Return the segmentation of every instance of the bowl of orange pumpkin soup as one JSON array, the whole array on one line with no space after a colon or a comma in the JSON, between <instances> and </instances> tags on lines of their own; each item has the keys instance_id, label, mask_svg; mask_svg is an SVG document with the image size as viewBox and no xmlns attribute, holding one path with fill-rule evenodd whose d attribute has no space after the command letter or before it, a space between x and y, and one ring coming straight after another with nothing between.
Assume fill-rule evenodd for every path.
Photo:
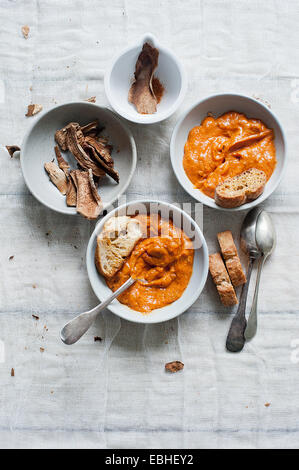
<instances>
[{"instance_id":1,"label":"bowl of orange pumpkin soup","mask_svg":"<svg viewBox=\"0 0 299 470\"><path fill-rule=\"evenodd\" d=\"M277 187L283 175L286 163L286 138L282 127L278 119L270 109L260 102L247 96L234 94L217 94L204 99L191 107L181 118L176 125L171 138L170 151L172 165L178 180L185 190L198 201L210 207L228 211L246 210L255 206L264 201ZM251 168L256 168L264 171L268 179L263 193L256 200L232 209L225 209L217 205L214 200L214 194L216 186L229 178L237 175Z\"/></svg>"},{"instance_id":2,"label":"bowl of orange pumpkin soup","mask_svg":"<svg viewBox=\"0 0 299 470\"><path fill-rule=\"evenodd\" d=\"M129 276L135 274L131 271L137 268L139 277L146 280L146 284L138 281L107 307L110 311L127 320L139 323L156 323L169 320L179 315L188 309L198 298L206 282L208 271L208 249L203 235L197 223L184 211L173 205L163 202L151 200L141 200L122 205L108 213L97 225L89 241L86 257L88 276L95 295L102 301L127 280ZM137 243L121 269L110 279L105 279L97 270L95 264L95 254L97 238L109 218L123 215L138 218L143 228L144 235Z\"/></svg>"}]
</instances>

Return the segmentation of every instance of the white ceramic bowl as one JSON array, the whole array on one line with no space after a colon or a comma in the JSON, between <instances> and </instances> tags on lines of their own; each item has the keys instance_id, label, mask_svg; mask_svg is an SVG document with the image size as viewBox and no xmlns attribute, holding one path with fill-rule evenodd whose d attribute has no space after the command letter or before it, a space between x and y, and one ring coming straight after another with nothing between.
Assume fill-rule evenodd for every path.
<instances>
[{"instance_id":1,"label":"white ceramic bowl","mask_svg":"<svg viewBox=\"0 0 299 470\"><path fill-rule=\"evenodd\" d=\"M246 210L254 207L262 202L271 195L278 185L283 175L286 164L286 138L282 127L278 119L271 110L260 102L252 98L243 95L235 94L218 94L205 98L194 105L180 118L175 127L171 138L170 151L171 160L173 168L178 180L184 189L196 200L210 207L227 211L233 211ZM250 118L256 118L261 120L270 128L274 128L277 164L275 169L271 177L267 183L264 191L260 197L253 201L236 208L230 209L225 209L217 205L214 200L202 193L199 189L195 189L192 183L188 178L184 170L183 165L184 146L188 136L189 132L194 126L199 125L208 113L212 113L214 117L218 117L227 111L235 111L243 113Z\"/></svg>"},{"instance_id":2,"label":"white ceramic bowl","mask_svg":"<svg viewBox=\"0 0 299 470\"><path fill-rule=\"evenodd\" d=\"M148 124L161 121L172 115L177 109L181 103L185 95L187 86L186 75L182 66L178 58L168 49L160 45L156 39L152 35L148 33L136 44L121 52L112 62L105 75L105 90L108 100L115 111L123 117L133 122L144 124ZM128 101L128 93L134 78L135 64L145 42L148 42L159 50L159 59L158 66L154 75L159 78L165 89L163 96L160 102L157 106L157 112L153 114L143 115L138 113L134 105Z\"/></svg>"},{"instance_id":3,"label":"white ceramic bowl","mask_svg":"<svg viewBox=\"0 0 299 470\"><path fill-rule=\"evenodd\" d=\"M188 225L194 235L194 242L199 248L195 249L193 267L193 272L188 285L181 297L173 303L162 308L156 309L148 314L144 314L128 307L115 300L107 308L115 314L127 320L138 323L157 323L169 320L181 314L193 304L200 294L205 284L207 278L209 261L208 260L208 249L203 235L200 229L193 219L185 212L173 205L163 202L151 200L141 200L125 204L112 211L99 221L88 243L86 258L87 268L89 279L95 295L102 301L111 294L111 290L108 288L104 279L97 271L94 262L97 237L102 230L104 225L109 218L118 214L124 215L128 214L132 215L135 214L135 210L141 203L147 212L151 206L152 213L156 213L158 208L163 217L163 211L173 211L173 217L179 217L184 226L184 230L188 235Z\"/></svg>"},{"instance_id":4,"label":"white ceramic bowl","mask_svg":"<svg viewBox=\"0 0 299 470\"><path fill-rule=\"evenodd\" d=\"M120 181L118 185L108 176L102 178L99 187L99 193L103 202L103 209L109 207L120 195L126 191L135 170L137 158L136 148L133 136L127 128L112 111L89 102L72 102L57 106L33 118L33 122L23 140L20 159L25 181L30 191L41 203L58 212L66 214L77 214L76 208L67 206L65 197L58 190L50 180L44 168L44 163L52 160L55 156L54 147L56 143L54 139L55 131L73 121L83 125L96 119L105 127L102 134L108 137L114 148L112 155L115 162L115 168L119 171ZM70 152L63 152L63 156L70 164L71 168L77 169L77 162Z\"/></svg>"}]
</instances>

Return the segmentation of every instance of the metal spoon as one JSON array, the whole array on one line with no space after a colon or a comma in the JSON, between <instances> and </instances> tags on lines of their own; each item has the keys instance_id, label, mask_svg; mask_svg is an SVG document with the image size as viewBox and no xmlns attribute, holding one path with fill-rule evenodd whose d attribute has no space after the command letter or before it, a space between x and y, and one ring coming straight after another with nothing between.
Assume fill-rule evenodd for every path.
<instances>
[{"instance_id":1,"label":"metal spoon","mask_svg":"<svg viewBox=\"0 0 299 470\"><path fill-rule=\"evenodd\" d=\"M256 333L257 329L257 306L259 286L260 281L261 273L264 263L267 258L273 251L275 247L276 241L276 234L274 226L272 220L270 216L266 211L262 211L259 216L257 221L256 230L256 242L258 247L262 253L262 256L259 261L256 283L252 307L249 316L246 329L244 335L246 340L252 339Z\"/></svg>"},{"instance_id":2,"label":"metal spoon","mask_svg":"<svg viewBox=\"0 0 299 470\"><path fill-rule=\"evenodd\" d=\"M60 335L61 339L64 343L69 345L77 342L81 337L90 327L94 321L100 311L101 311L105 308L116 298L123 292L139 279L134 279L130 277L126 282L109 297L103 302L92 309L86 312L82 313L66 324L61 331Z\"/></svg>"},{"instance_id":3,"label":"metal spoon","mask_svg":"<svg viewBox=\"0 0 299 470\"><path fill-rule=\"evenodd\" d=\"M247 297L251 274L254 261L262 255L256 243L256 225L261 209L257 208L253 208L246 216L241 227L241 247L243 251L248 253L249 257L249 262L247 272L247 282L243 285L238 309L232 321L226 342L226 348L232 352L238 352L243 349L245 341L244 333L246 326L246 319L245 314Z\"/></svg>"}]
</instances>

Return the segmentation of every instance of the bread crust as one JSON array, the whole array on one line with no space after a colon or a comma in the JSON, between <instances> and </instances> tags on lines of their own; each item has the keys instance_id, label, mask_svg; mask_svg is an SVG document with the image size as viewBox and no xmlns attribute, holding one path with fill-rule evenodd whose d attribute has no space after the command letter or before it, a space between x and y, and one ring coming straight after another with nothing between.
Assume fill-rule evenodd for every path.
<instances>
[{"instance_id":1,"label":"bread crust","mask_svg":"<svg viewBox=\"0 0 299 470\"><path fill-rule=\"evenodd\" d=\"M238 287L246 282L246 276L243 270L239 256L232 235L231 231L228 230L223 232L218 233L217 236L223 258L232 283L234 287Z\"/></svg>"},{"instance_id":2,"label":"bread crust","mask_svg":"<svg viewBox=\"0 0 299 470\"><path fill-rule=\"evenodd\" d=\"M232 306L237 304L238 300L236 296L234 288L231 282L225 266L220 253L215 253L210 255L209 256L209 267L212 278L216 287L221 300L224 306Z\"/></svg>"},{"instance_id":3,"label":"bread crust","mask_svg":"<svg viewBox=\"0 0 299 470\"><path fill-rule=\"evenodd\" d=\"M244 193L236 194L235 194L233 198L230 194L222 193L220 187L219 189L217 185L215 192L215 196L214 197L216 204L224 208L231 208L238 207L246 203L246 197Z\"/></svg>"},{"instance_id":4,"label":"bread crust","mask_svg":"<svg viewBox=\"0 0 299 470\"><path fill-rule=\"evenodd\" d=\"M214 198L217 205L226 208L231 208L238 207L246 203L246 202L254 200L260 196L264 190L267 180L266 174L261 170L252 168L236 176L227 179L216 187ZM233 188L238 185L240 182L241 189L237 189Z\"/></svg>"},{"instance_id":5,"label":"bread crust","mask_svg":"<svg viewBox=\"0 0 299 470\"><path fill-rule=\"evenodd\" d=\"M100 250L99 245L97 242L95 253L95 265L99 273L105 277L105 273L103 271L101 267L100 256Z\"/></svg>"}]
</instances>

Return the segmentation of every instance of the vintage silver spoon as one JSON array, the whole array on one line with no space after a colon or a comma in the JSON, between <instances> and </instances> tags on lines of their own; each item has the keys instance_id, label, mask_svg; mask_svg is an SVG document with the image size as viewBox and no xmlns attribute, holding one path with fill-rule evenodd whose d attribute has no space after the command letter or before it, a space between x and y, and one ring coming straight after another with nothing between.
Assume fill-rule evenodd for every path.
<instances>
[{"instance_id":1,"label":"vintage silver spoon","mask_svg":"<svg viewBox=\"0 0 299 470\"><path fill-rule=\"evenodd\" d=\"M255 289L252 307L248 319L247 324L244 335L246 340L252 339L256 333L257 329L257 307L259 286L261 274L264 263L267 258L273 251L275 247L276 241L276 234L274 226L272 220L270 216L266 211L262 211L259 216L257 221L256 230L256 242L258 247L262 254L259 262Z\"/></svg>"},{"instance_id":2,"label":"vintage silver spoon","mask_svg":"<svg viewBox=\"0 0 299 470\"><path fill-rule=\"evenodd\" d=\"M246 327L246 319L245 314L247 297L251 274L254 261L261 256L261 252L256 243L256 224L262 209L253 208L246 216L242 224L241 231L241 247L243 251L248 253L249 257L249 262L247 272L247 282L243 285L238 309L232 321L226 342L226 348L232 352L238 352L242 350L245 342L244 332Z\"/></svg>"},{"instance_id":3,"label":"vintage silver spoon","mask_svg":"<svg viewBox=\"0 0 299 470\"><path fill-rule=\"evenodd\" d=\"M82 336L90 327L99 313L105 308L116 298L123 292L139 279L137 279L130 277L125 283L103 302L92 309L79 315L66 324L61 331L60 335L61 339L64 343L68 345L76 343Z\"/></svg>"}]
</instances>

